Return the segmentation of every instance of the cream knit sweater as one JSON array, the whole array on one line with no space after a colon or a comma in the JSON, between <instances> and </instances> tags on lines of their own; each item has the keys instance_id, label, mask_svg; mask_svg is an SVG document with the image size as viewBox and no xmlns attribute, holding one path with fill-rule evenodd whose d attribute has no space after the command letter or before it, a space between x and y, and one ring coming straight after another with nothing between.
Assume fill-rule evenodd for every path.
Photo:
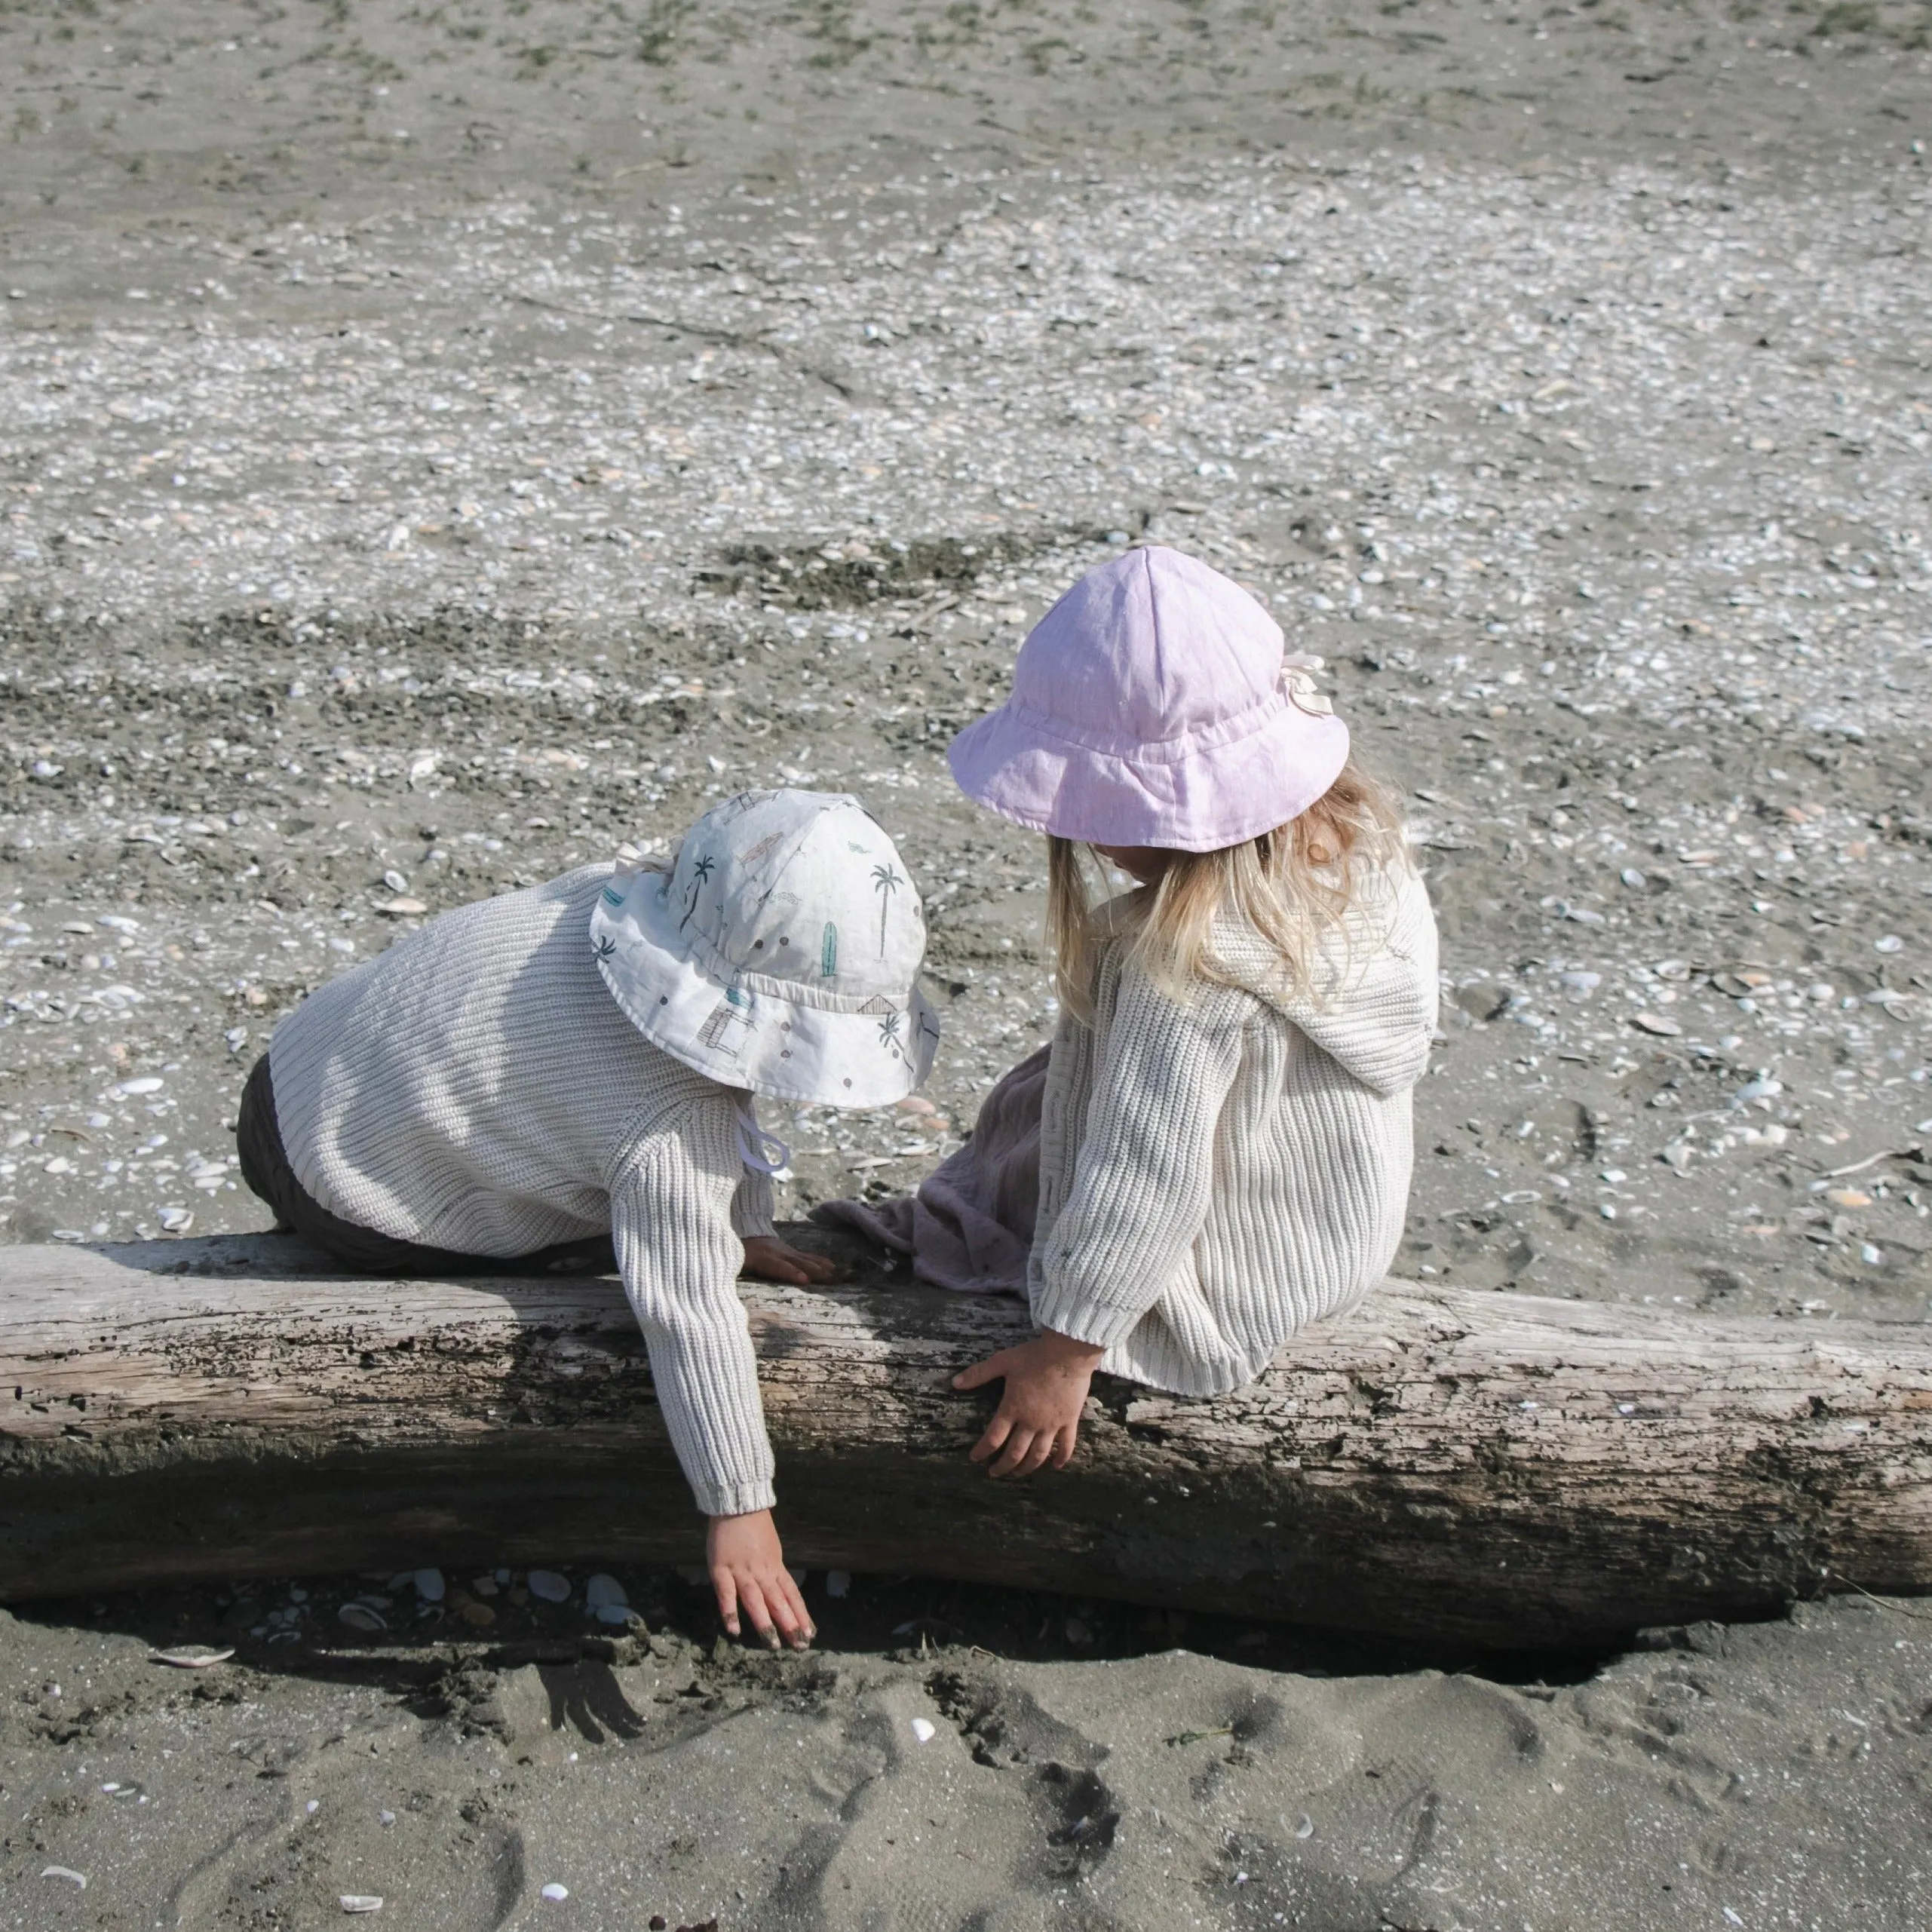
<instances>
[{"instance_id":1,"label":"cream knit sweater","mask_svg":"<svg viewBox=\"0 0 1932 1932\"><path fill-rule=\"evenodd\" d=\"M559 1242L612 1233L624 1286L646 1338L656 1393L681 1465L707 1514L733 1514L771 1506L773 1470L747 1320L735 1290L744 1235L772 1233L770 1182L742 1164L738 1127L750 1098L685 1067L646 1041L626 1019L604 986L592 952L588 923L607 864L451 912L315 992L277 1029L270 1049L278 1122L293 1171L314 1198L342 1219L393 1237L470 1254L513 1258Z\"/></svg>"},{"instance_id":2,"label":"cream knit sweater","mask_svg":"<svg viewBox=\"0 0 1932 1932\"><path fill-rule=\"evenodd\" d=\"M1424 1072L1437 1014L1437 935L1425 888L1408 872L1383 882L1322 953L1312 994L1283 992L1272 954L1250 930L1222 921L1213 949L1238 986L1198 985L1191 1003L1179 1006L1123 962L1121 940L1101 947L1092 1026L1063 1017L1053 1044L1043 1104L1040 1205L1029 1268L1029 1301L1039 1325L1106 1348L1104 1370L1179 1394L1211 1395L1250 1381L1296 1329L1352 1305L1379 1280L1394 1256L1403 1225L1412 1156L1410 1089Z\"/></svg>"}]
</instances>

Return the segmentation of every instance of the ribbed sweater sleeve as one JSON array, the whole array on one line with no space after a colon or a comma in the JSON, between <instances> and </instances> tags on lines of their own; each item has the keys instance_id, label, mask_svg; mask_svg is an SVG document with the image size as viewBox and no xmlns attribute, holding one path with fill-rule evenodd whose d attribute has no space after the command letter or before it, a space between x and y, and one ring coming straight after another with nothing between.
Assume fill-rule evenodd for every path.
<instances>
[{"instance_id":1,"label":"ribbed sweater sleeve","mask_svg":"<svg viewBox=\"0 0 1932 1932\"><path fill-rule=\"evenodd\" d=\"M773 1191L770 1177L756 1170L746 1170L732 1198L731 1211L731 1228L741 1240L759 1237L776 1237Z\"/></svg>"},{"instance_id":2,"label":"ribbed sweater sleeve","mask_svg":"<svg viewBox=\"0 0 1932 1932\"><path fill-rule=\"evenodd\" d=\"M661 1127L627 1158L610 1190L612 1233L624 1284L646 1340L657 1394L675 1452L701 1510L708 1515L736 1515L773 1506L774 1461L765 1424L748 1323L735 1286L743 1250L732 1225L734 1196L744 1176L737 1150L734 1110L721 1091L717 1102L698 1105Z\"/></svg>"},{"instance_id":3,"label":"ribbed sweater sleeve","mask_svg":"<svg viewBox=\"0 0 1932 1932\"><path fill-rule=\"evenodd\" d=\"M1138 971L1122 971L1114 1011L1093 1072L1091 1107L1067 1201L1046 1240L1035 1250L1029 1299L1041 1326L1102 1348L1112 1348L1130 1332L1180 1270L1207 1217L1213 1190L1215 1139L1223 1105L1240 1069L1245 996L1222 988L1201 987L1185 1007L1161 992Z\"/></svg>"}]
</instances>

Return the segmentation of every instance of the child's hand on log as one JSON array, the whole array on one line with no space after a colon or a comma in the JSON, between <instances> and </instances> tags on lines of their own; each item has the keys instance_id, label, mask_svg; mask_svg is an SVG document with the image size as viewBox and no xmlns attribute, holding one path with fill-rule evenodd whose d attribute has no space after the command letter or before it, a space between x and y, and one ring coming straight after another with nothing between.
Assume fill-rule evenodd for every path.
<instances>
[{"instance_id":1,"label":"child's hand on log","mask_svg":"<svg viewBox=\"0 0 1932 1932\"><path fill-rule=\"evenodd\" d=\"M707 1564L724 1628L734 1638L741 1635L741 1620L748 1620L755 1634L768 1648L776 1650L783 1641L799 1651L808 1647L817 1633L796 1584L784 1563L781 1545L769 1510L709 1519L707 1547Z\"/></svg>"},{"instance_id":2,"label":"child's hand on log","mask_svg":"<svg viewBox=\"0 0 1932 1932\"><path fill-rule=\"evenodd\" d=\"M744 1240L744 1274L799 1286L831 1282L842 1278L842 1269L830 1258L800 1250L774 1237L753 1236Z\"/></svg>"},{"instance_id":3,"label":"child's hand on log","mask_svg":"<svg viewBox=\"0 0 1932 1932\"><path fill-rule=\"evenodd\" d=\"M970 1455L977 1463L998 1455L989 1472L993 1477L1030 1474L1045 1465L1062 1469L1072 1460L1076 1449L1078 1426L1093 1374L1105 1350L1048 1330L1026 1344L1003 1351L961 1372L952 1379L955 1389L969 1390L1003 1377L1004 1387L999 1407Z\"/></svg>"}]
</instances>

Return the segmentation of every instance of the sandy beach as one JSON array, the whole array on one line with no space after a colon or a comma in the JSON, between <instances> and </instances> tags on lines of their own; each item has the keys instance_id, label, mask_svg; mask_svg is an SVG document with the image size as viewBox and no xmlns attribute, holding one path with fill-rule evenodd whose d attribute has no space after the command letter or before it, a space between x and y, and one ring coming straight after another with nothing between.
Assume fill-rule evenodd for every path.
<instances>
[{"instance_id":1,"label":"sandy beach","mask_svg":"<svg viewBox=\"0 0 1932 1932\"><path fill-rule=\"evenodd\" d=\"M1925 251L1932 70L1925 8L1104 5L193 5L20 4L0 12L0 1237L85 1244L263 1228L232 1158L236 1098L278 1017L320 981L448 906L675 836L716 796L780 781L860 793L923 885L946 1040L923 1097L879 1115L772 1110L795 1159L783 1207L907 1189L969 1130L984 1090L1050 1030L1039 843L968 805L946 776L948 738L1000 698L1025 628L1082 569L1149 538L1200 554L1267 600L1409 808L1444 934L1443 1038L1417 1096L1417 1173L1400 1273L1449 1284L1826 1323L1932 1319L1932 1110ZM820 1651L775 1661L720 1645L703 1593L675 1574L622 1574L631 1627L530 1595L527 1572L451 1572L437 1596L388 1573L14 1607L0 1615L0 1922L29 1927L316 1927L379 1896L378 1924L784 1927L1832 1927L1912 1924L1932 1867L1932 1605L1843 1596L1771 1624L1644 1633L1614 1656L1431 1655L1349 1637L884 1577L808 1580ZM152 1661L183 1643L235 1651L204 1670Z\"/></svg>"}]
</instances>

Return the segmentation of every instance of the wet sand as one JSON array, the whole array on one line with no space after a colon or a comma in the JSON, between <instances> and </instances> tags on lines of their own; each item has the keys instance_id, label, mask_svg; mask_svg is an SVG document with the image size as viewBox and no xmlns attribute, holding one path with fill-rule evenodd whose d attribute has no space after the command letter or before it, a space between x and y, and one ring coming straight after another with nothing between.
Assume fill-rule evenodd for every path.
<instances>
[{"instance_id":1,"label":"wet sand","mask_svg":"<svg viewBox=\"0 0 1932 1932\"><path fill-rule=\"evenodd\" d=\"M1410 806L1445 931L1445 1039L1418 1096L1418 1176L1403 1269L1463 1283L1829 1320L1927 1317L1927 450L1922 255L1932 93L1923 10L1400 9L685 8L15 8L0 18L0 397L5 804L0 805L0 1215L11 1239L99 1239L262 1225L228 1158L240 1081L280 1011L428 912L675 832L716 793L774 780L856 790L881 812L926 888L949 1034L925 1110L777 1120L796 1152L788 1204L910 1185L969 1125L985 1086L1046 1034L1041 852L951 791L943 744L999 694L1023 627L1082 568L1148 536L1204 554L1268 599ZM160 1600L29 1611L9 1628L4 1909L22 1924L308 1925L382 1892L384 1923L845 1923L1612 1925L1901 1922L1921 1885L1927 1685L1921 1624L1855 1602L1608 1663L1328 1654L1292 1633L1151 1630L1106 1606L1007 1604L863 1578L817 1664L712 1661L702 1604L671 1578L627 1578L664 1651L567 1666L440 1642L338 1664L345 1580L315 1579L296 1633L192 1679L145 1661ZM1029 1714L974 1760L971 1692ZM182 1635L214 1641L235 1605L168 1598ZM587 1670L606 1709L530 1687ZM581 1611L518 1637L575 1647ZM1545 1697L1503 1679L1583 1674Z\"/></svg>"}]
</instances>

